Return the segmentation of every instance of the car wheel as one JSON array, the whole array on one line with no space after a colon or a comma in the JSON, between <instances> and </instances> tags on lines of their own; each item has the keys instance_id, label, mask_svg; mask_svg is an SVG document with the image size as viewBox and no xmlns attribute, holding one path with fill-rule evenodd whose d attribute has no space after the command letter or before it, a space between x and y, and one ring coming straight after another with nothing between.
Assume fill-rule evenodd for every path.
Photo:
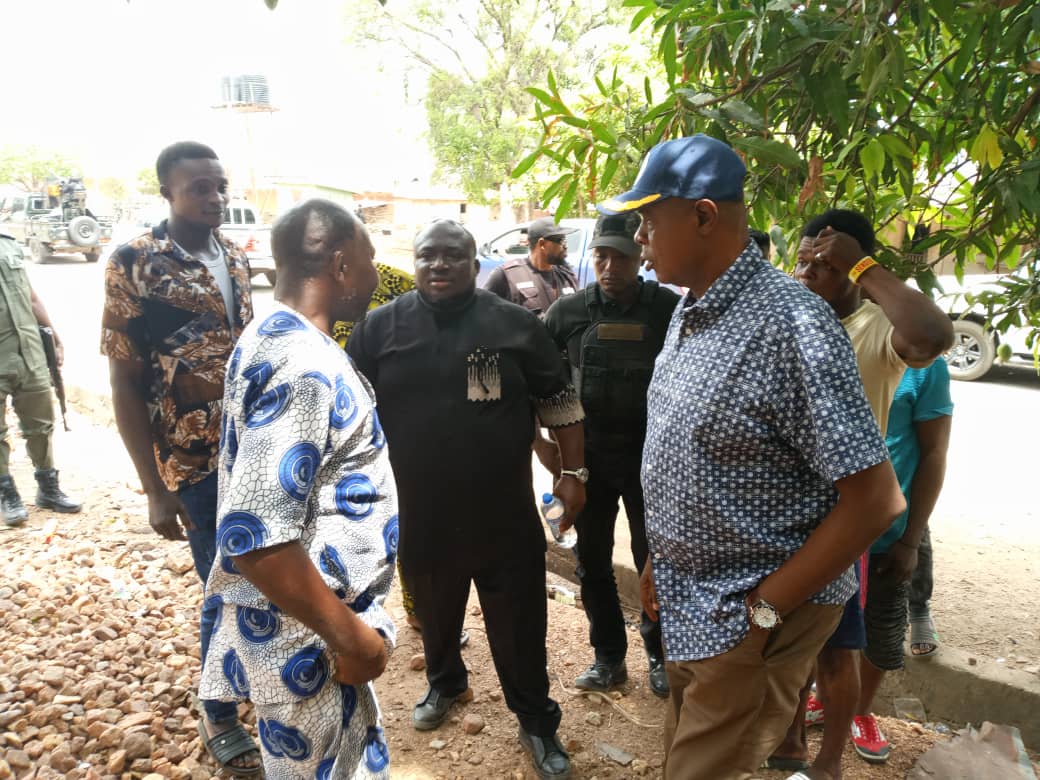
<instances>
[{"instance_id":1,"label":"car wheel","mask_svg":"<svg viewBox=\"0 0 1040 780\"><path fill-rule=\"evenodd\" d=\"M69 224L67 229L70 241L78 247L90 247L96 245L100 236L100 227L96 220L89 216L84 216L75 217Z\"/></svg>"},{"instance_id":2,"label":"car wheel","mask_svg":"<svg viewBox=\"0 0 1040 780\"><path fill-rule=\"evenodd\" d=\"M972 381L980 378L988 372L995 360L996 348L993 335L976 322L970 320L958 319L953 321L954 345L944 355L952 379L963 381Z\"/></svg>"},{"instance_id":3,"label":"car wheel","mask_svg":"<svg viewBox=\"0 0 1040 780\"><path fill-rule=\"evenodd\" d=\"M263 274L269 284L274 287L276 282L277 276L276 271L264 271Z\"/></svg>"},{"instance_id":4,"label":"car wheel","mask_svg":"<svg viewBox=\"0 0 1040 780\"><path fill-rule=\"evenodd\" d=\"M95 252L84 252L85 259L89 263L93 263L98 261L101 253Z\"/></svg>"},{"instance_id":5,"label":"car wheel","mask_svg":"<svg viewBox=\"0 0 1040 780\"><path fill-rule=\"evenodd\" d=\"M38 264L46 262L50 253L43 243L36 239L31 239L29 243L30 256L34 263L38 263Z\"/></svg>"}]
</instances>

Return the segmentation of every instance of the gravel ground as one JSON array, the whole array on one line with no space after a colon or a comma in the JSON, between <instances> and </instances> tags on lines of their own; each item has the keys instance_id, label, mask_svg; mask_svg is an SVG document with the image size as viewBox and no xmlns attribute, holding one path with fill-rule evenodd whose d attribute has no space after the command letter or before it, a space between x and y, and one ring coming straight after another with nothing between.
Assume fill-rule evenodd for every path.
<instances>
[{"instance_id":1,"label":"gravel ground","mask_svg":"<svg viewBox=\"0 0 1040 780\"><path fill-rule=\"evenodd\" d=\"M0 778L128 778L206 780L219 775L199 744L191 693L198 679L197 610L202 593L185 544L160 540L146 525L143 497L133 489L132 472L113 432L76 413L71 418L76 434L62 434L59 456L66 488L88 500L83 515L59 518L31 507L29 522L19 530L0 530L0 547L5 573L0 589ZM400 625L398 649L378 686L393 763L393 777L426 780L437 778L534 778L517 743L515 721L504 705L487 648L479 607L473 598L465 621L473 640L463 653L471 671L472 701L457 705L448 722L434 732L418 733L410 726L411 707L425 690L420 635L405 625L396 590L389 604ZM550 600L548 644L552 694L563 705L562 739L573 755L576 778L660 777L662 702L649 692L637 630L630 628L630 681L609 698L580 695L570 684L590 660L585 615L576 607ZM900 778L938 736L913 724L883 719L883 727L897 748L889 766L869 767L848 751L845 780ZM12 469L28 500L32 481L24 456L17 452ZM253 727L249 707L243 707L244 720ZM783 778L784 774L764 772L762 778Z\"/></svg>"}]
</instances>

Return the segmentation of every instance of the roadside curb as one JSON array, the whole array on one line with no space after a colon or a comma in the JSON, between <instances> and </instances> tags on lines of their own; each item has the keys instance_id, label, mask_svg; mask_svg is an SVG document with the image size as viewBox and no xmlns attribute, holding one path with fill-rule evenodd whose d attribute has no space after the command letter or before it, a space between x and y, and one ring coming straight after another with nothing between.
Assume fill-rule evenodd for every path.
<instances>
[{"instance_id":1,"label":"roadside curb","mask_svg":"<svg viewBox=\"0 0 1040 780\"><path fill-rule=\"evenodd\" d=\"M978 725L985 721L1017 726L1028 749L1040 750L1040 676L1006 668L989 659L975 659L965 650L944 645L936 658L926 661L907 658L905 671L888 673L876 699L877 713L883 715L894 715L892 703L895 698L912 697L922 701L929 720L946 722L960 727L968 723ZM639 576L630 562L620 557L629 555L628 550L615 549L614 569L620 598L627 605L639 610ZM557 547L550 539L547 566L548 570L576 584L576 562L571 552Z\"/></svg>"}]
</instances>

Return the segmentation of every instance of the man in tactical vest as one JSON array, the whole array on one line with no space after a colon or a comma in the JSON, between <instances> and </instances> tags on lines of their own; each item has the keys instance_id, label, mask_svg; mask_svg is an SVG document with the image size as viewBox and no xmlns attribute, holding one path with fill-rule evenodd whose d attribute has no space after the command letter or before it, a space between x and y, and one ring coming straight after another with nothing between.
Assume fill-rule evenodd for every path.
<instances>
[{"instance_id":1,"label":"man in tactical vest","mask_svg":"<svg viewBox=\"0 0 1040 780\"><path fill-rule=\"evenodd\" d=\"M567 251L566 236L574 230L557 224L552 217L543 217L530 222L527 233L530 256L524 260L514 259L508 260L490 274L484 288L504 299L517 304L540 316L560 297L574 293L577 288L577 278L573 269L566 263Z\"/></svg>"},{"instance_id":2,"label":"man in tactical vest","mask_svg":"<svg viewBox=\"0 0 1040 780\"><path fill-rule=\"evenodd\" d=\"M636 570L641 572L648 555L640 471L647 416L646 394L654 366L679 296L669 289L639 278L640 248L632 239L639 226L639 216L631 214L598 218L591 244L596 280L580 293L563 298L549 308L543 321L566 359L586 413L585 457L590 473L586 506L576 519L581 596L590 625L590 641L595 653L594 663L576 679L577 688L602 692L626 680L627 637L613 570L614 533L619 497L624 503L631 535L631 548ZM650 687L657 696L668 696L669 687L665 673L660 625L643 613L640 630L648 657Z\"/></svg>"}]
</instances>

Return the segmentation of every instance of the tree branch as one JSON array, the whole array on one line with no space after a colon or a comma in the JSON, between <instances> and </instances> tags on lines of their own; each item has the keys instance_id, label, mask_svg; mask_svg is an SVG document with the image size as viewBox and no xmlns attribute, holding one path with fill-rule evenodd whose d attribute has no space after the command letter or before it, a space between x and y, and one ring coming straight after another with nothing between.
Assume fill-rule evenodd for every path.
<instances>
[{"instance_id":1,"label":"tree branch","mask_svg":"<svg viewBox=\"0 0 1040 780\"><path fill-rule=\"evenodd\" d=\"M412 32L435 42L454 57L466 78L473 82L477 80L467 67L465 61L458 50L452 46L442 37L430 31L402 19L387 12L387 16L400 26ZM407 49L412 56L431 67L438 67L429 65L431 61L424 55L420 57L415 55L415 50L402 40L397 41Z\"/></svg>"},{"instance_id":2,"label":"tree branch","mask_svg":"<svg viewBox=\"0 0 1040 780\"><path fill-rule=\"evenodd\" d=\"M1024 102L1010 123L1006 131L1009 136L1013 137L1027 117L1040 100L1040 85L1038 85Z\"/></svg>"}]
</instances>

